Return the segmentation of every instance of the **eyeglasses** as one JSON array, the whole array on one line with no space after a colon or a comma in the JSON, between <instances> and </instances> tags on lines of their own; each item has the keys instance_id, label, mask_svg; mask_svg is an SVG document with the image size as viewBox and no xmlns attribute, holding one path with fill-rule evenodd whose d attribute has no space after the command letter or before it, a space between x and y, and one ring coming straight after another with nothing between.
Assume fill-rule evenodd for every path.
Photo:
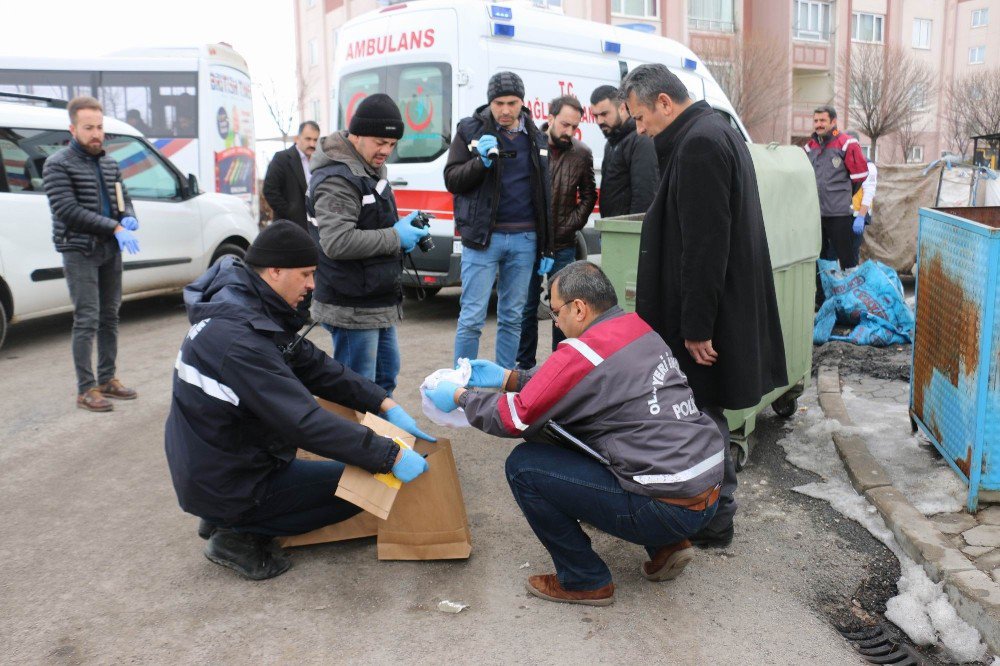
<instances>
[{"instance_id":1,"label":"eyeglasses","mask_svg":"<svg viewBox=\"0 0 1000 666\"><path fill-rule=\"evenodd\" d=\"M557 308L550 308L549 315L553 322L557 322L560 310L570 304L573 301L568 301L562 305Z\"/></svg>"}]
</instances>

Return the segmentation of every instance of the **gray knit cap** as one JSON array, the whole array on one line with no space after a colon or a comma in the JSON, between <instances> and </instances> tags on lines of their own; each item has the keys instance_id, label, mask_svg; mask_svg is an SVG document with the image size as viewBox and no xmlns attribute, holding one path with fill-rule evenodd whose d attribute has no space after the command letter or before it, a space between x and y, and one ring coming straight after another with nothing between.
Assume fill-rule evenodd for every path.
<instances>
[{"instance_id":1,"label":"gray knit cap","mask_svg":"<svg viewBox=\"0 0 1000 666\"><path fill-rule=\"evenodd\" d=\"M488 102L492 102L495 98L509 95L513 95L523 100L525 93L525 89L522 79L515 73L508 71L504 71L494 74L490 79L488 85Z\"/></svg>"}]
</instances>

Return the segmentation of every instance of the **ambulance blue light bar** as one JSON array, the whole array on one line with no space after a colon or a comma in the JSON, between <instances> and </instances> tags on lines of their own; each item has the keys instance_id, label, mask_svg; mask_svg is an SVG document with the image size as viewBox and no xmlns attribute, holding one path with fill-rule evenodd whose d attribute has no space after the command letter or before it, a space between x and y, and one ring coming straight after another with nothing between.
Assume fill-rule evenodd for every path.
<instances>
[{"instance_id":1,"label":"ambulance blue light bar","mask_svg":"<svg viewBox=\"0 0 1000 666\"><path fill-rule=\"evenodd\" d=\"M683 61L683 67L686 69L695 70L697 65L696 61L692 59L684 58Z\"/></svg>"},{"instance_id":2,"label":"ambulance blue light bar","mask_svg":"<svg viewBox=\"0 0 1000 666\"><path fill-rule=\"evenodd\" d=\"M606 53L621 53L621 44L617 42L607 41L603 41L602 46L602 51Z\"/></svg>"},{"instance_id":3,"label":"ambulance blue light bar","mask_svg":"<svg viewBox=\"0 0 1000 666\"><path fill-rule=\"evenodd\" d=\"M515 34L515 26L507 24L493 23L493 35L499 37L506 37L513 38Z\"/></svg>"},{"instance_id":4,"label":"ambulance blue light bar","mask_svg":"<svg viewBox=\"0 0 1000 666\"><path fill-rule=\"evenodd\" d=\"M512 8L498 5L490 5L490 15L493 20L512 21Z\"/></svg>"}]
</instances>

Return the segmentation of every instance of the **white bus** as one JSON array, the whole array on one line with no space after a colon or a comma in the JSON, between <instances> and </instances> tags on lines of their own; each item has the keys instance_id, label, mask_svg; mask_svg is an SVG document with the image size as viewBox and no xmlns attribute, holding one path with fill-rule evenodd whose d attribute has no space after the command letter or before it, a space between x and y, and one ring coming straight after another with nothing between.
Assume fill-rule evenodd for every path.
<instances>
[{"instance_id":1,"label":"white bus","mask_svg":"<svg viewBox=\"0 0 1000 666\"><path fill-rule=\"evenodd\" d=\"M6 57L0 65L0 92L15 93L66 100L78 95L92 95L101 101L106 115L124 121L139 131L184 174L193 174L203 190L235 195L245 202L257 219L257 209L254 140L254 123L249 72L244 58L227 44L217 43L199 47L131 49L104 57L86 58L46 58Z\"/></svg>"}]
</instances>

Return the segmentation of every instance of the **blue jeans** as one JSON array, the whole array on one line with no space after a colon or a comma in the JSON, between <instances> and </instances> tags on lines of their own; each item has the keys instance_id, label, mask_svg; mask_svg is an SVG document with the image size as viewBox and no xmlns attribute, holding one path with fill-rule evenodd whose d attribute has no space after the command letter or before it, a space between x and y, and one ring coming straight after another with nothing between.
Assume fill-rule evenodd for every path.
<instances>
[{"instance_id":1,"label":"blue jeans","mask_svg":"<svg viewBox=\"0 0 1000 666\"><path fill-rule=\"evenodd\" d=\"M346 520L360 512L360 508L334 495L344 469L344 463L332 461L303 460L295 458L286 467L273 473L266 481L266 486L256 507L243 515L231 527L236 531L281 536L301 534L332 524Z\"/></svg>"},{"instance_id":2,"label":"blue jeans","mask_svg":"<svg viewBox=\"0 0 1000 666\"><path fill-rule=\"evenodd\" d=\"M523 312L520 342L517 355L517 367L525 370L533 368L536 364L536 357L538 338L538 323L537 312L540 302L542 276L537 274L538 260L532 271L527 300ZM554 266L548 275L550 279L553 275L576 259L576 247L557 249L554 255ZM559 342L565 339L565 335L552 322L552 350L554 351Z\"/></svg>"},{"instance_id":3,"label":"blue jeans","mask_svg":"<svg viewBox=\"0 0 1000 666\"><path fill-rule=\"evenodd\" d=\"M497 312L496 363L505 368L513 368L521 332L521 319L536 256L536 232L507 233L494 232L489 247L483 250L463 248L461 269L462 283L461 305L455 341L454 362L463 357L473 359L479 357L479 341L486 319L489 300L496 279L498 296Z\"/></svg>"},{"instance_id":4,"label":"blue jeans","mask_svg":"<svg viewBox=\"0 0 1000 666\"><path fill-rule=\"evenodd\" d=\"M396 386L397 376L400 369L400 357L395 327L368 329L349 329L322 324L324 328L331 333L335 360L385 389L390 398Z\"/></svg>"},{"instance_id":5,"label":"blue jeans","mask_svg":"<svg viewBox=\"0 0 1000 666\"><path fill-rule=\"evenodd\" d=\"M580 525L582 521L618 538L644 546L651 558L660 548L687 539L711 520L716 508L715 504L702 511L693 511L624 490L608 468L582 454L552 445L526 442L516 447L506 461L506 475L514 497L536 535L552 557L560 583L566 590L594 590L611 582L611 572L592 547L590 539Z\"/></svg>"}]
</instances>

